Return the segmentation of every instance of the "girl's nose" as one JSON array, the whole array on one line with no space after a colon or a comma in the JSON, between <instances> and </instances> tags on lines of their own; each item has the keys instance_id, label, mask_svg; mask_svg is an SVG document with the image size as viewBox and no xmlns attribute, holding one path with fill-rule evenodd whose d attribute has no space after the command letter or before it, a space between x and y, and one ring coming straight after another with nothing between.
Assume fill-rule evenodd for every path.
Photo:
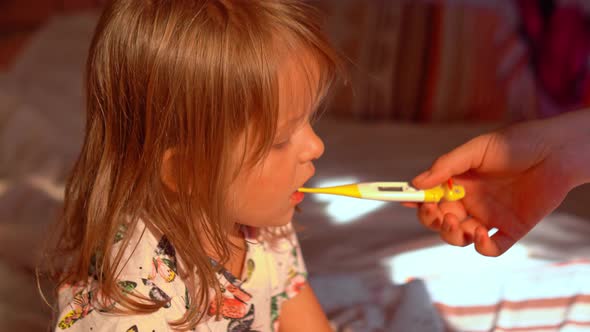
<instances>
[{"instance_id":1,"label":"girl's nose","mask_svg":"<svg viewBox=\"0 0 590 332\"><path fill-rule=\"evenodd\" d=\"M316 134L311 125L307 124L304 130L304 148L301 154L301 161L306 162L318 159L323 155L324 151L324 144L320 137Z\"/></svg>"}]
</instances>

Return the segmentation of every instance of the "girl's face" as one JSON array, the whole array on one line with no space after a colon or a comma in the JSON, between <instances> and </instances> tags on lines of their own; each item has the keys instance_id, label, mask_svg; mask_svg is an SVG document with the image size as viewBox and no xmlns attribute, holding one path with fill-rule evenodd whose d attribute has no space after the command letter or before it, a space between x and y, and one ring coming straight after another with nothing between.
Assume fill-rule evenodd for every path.
<instances>
[{"instance_id":1,"label":"girl's face","mask_svg":"<svg viewBox=\"0 0 590 332\"><path fill-rule=\"evenodd\" d=\"M310 117L315 106L315 96L311 96L310 87L315 88L319 80L316 67L312 65L302 66L301 61L287 61L279 74L279 116L276 136L270 151L261 161L251 168L245 168L240 171L236 180L232 185L231 195L235 195L230 205L231 215L235 218L237 223L255 227L278 226L286 225L291 221L296 205L300 203L303 198L303 194L297 193L297 189L313 176L315 171L313 161L321 156L324 150L323 142L315 133L310 124Z\"/></svg>"}]
</instances>

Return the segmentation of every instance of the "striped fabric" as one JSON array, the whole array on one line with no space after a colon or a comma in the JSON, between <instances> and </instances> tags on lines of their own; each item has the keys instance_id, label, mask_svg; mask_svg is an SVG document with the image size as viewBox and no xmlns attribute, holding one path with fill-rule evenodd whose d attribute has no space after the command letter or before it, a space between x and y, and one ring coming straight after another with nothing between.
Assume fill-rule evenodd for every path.
<instances>
[{"instance_id":1,"label":"striped fabric","mask_svg":"<svg viewBox=\"0 0 590 332\"><path fill-rule=\"evenodd\" d=\"M458 331L480 332L487 331L506 332L534 331L538 332L549 331L590 331L590 260L579 260L556 264L552 263L524 268L507 269L498 273L487 271L448 276L437 279L425 280L436 307L452 329Z\"/></svg>"}]
</instances>

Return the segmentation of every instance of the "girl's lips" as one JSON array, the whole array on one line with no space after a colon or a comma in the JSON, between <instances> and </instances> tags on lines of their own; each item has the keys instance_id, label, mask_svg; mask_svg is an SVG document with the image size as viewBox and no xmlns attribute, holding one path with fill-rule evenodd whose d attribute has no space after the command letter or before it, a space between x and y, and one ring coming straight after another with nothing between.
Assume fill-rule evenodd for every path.
<instances>
[{"instance_id":1,"label":"girl's lips","mask_svg":"<svg viewBox=\"0 0 590 332\"><path fill-rule=\"evenodd\" d=\"M298 204L302 202L304 198L304 193L296 191L291 196L291 200L295 203L293 204Z\"/></svg>"}]
</instances>

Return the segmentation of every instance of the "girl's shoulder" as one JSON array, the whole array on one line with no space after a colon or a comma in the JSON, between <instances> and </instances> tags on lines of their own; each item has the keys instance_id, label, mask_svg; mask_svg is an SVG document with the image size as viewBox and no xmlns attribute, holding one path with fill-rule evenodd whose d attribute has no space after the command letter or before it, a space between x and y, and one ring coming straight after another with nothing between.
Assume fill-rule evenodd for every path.
<instances>
[{"instance_id":1,"label":"girl's shoulder","mask_svg":"<svg viewBox=\"0 0 590 332\"><path fill-rule=\"evenodd\" d=\"M248 258L252 258L253 262L246 261L246 267L249 272L252 266L261 265L266 265L265 273L268 274L273 295L282 294L289 298L295 295L296 292L291 289L294 284L301 285L307 278L307 271L301 250L297 235L296 228L291 223L285 226L270 228L260 229L257 235L259 250L254 248ZM266 264L257 264L265 261Z\"/></svg>"},{"instance_id":2,"label":"girl's shoulder","mask_svg":"<svg viewBox=\"0 0 590 332\"><path fill-rule=\"evenodd\" d=\"M126 294L139 301L143 298L164 303L163 307L157 311L150 314L137 315L133 314L115 314L120 307L115 301L104 300L95 276L90 276L88 282L75 285L67 285L61 288L58 293L60 311L57 322L57 330L66 329L74 331L107 331L120 330L125 331L158 330L168 330L167 321L178 319L183 316L188 307L188 288L178 274L176 251L165 235L160 235L149 230L143 222L138 222L134 229L120 228L120 234L113 240L117 241L114 252L123 251L117 279L117 285ZM121 247L122 243L126 243L125 248ZM145 327L139 330L139 326Z\"/></svg>"},{"instance_id":3,"label":"girl's shoulder","mask_svg":"<svg viewBox=\"0 0 590 332\"><path fill-rule=\"evenodd\" d=\"M300 249L300 247L296 227L291 223L284 226L262 228L255 231L247 231L247 238L251 234L256 234L256 241L263 246L266 253L275 257L280 258L287 256L296 254Z\"/></svg>"},{"instance_id":4,"label":"girl's shoulder","mask_svg":"<svg viewBox=\"0 0 590 332\"><path fill-rule=\"evenodd\" d=\"M174 246L168 239L166 235L148 228L140 219L132 230L123 229L124 234L119 238L129 237L124 248L116 248L123 251L121 262L122 267L120 274L123 277L128 277L142 280L146 280L144 284L154 283L166 285L180 281L177 268L178 260ZM118 243L124 243L120 239Z\"/></svg>"}]
</instances>

